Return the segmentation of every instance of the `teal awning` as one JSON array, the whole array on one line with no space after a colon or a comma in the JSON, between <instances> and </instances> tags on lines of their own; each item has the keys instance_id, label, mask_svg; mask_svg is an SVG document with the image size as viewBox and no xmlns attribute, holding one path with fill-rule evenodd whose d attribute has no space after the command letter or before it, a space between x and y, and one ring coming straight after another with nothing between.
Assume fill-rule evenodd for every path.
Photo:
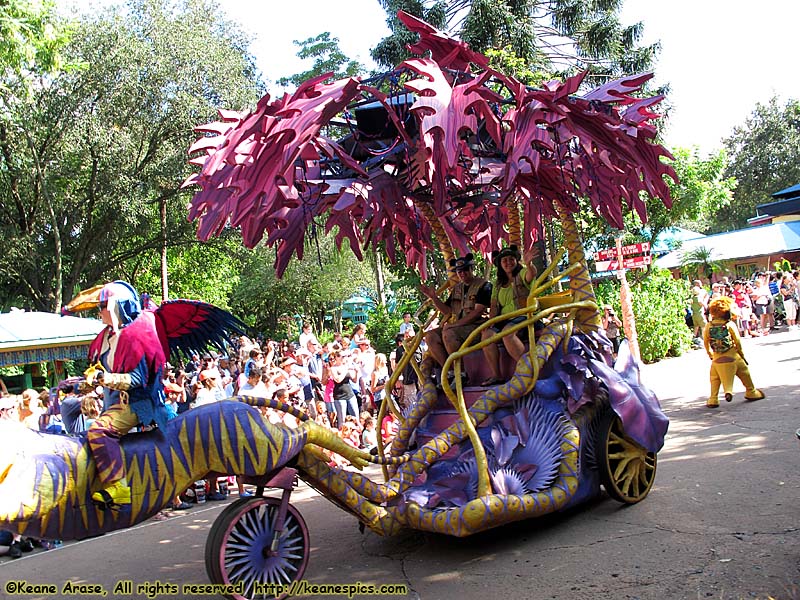
<instances>
[{"instance_id":1,"label":"teal awning","mask_svg":"<svg viewBox=\"0 0 800 600\"><path fill-rule=\"evenodd\" d=\"M102 322L96 319L57 315L52 313L17 311L0 314L0 367L60 360L86 358L89 345L103 328Z\"/></svg>"}]
</instances>

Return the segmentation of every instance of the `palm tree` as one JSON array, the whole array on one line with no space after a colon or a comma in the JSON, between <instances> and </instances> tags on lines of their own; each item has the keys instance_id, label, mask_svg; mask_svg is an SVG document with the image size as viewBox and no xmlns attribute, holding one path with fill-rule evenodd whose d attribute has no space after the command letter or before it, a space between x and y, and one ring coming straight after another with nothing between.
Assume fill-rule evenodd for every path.
<instances>
[{"instance_id":1,"label":"palm tree","mask_svg":"<svg viewBox=\"0 0 800 600\"><path fill-rule=\"evenodd\" d=\"M708 278L715 273L722 271L724 267L721 263L713 259L714 250L704 246L698 246L698 247L681 253L681 269L683 273L691 279L699 279Z\"/></svg>"}]
</instances>

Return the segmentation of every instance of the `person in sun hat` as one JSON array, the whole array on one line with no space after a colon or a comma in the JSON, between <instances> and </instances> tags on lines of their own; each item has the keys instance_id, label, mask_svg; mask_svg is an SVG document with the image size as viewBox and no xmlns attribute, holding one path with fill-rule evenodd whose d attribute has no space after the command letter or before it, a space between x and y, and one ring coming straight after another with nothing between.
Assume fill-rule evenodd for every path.
<instances>
[{"instance_id":1,"label":"person in sun hat","mask_svg":"<svg viewBox=\"0 0 800 600\"><path fill-rule=\"evenodd\" d=\"M375 351L369 339L363 338L358 341L359 352L354 361L357 369L358 381L358 391L360 402L360 407L372 408L372 394L370 390L372 377L372 373L375 368Z\"/></svg>"},{"instance_id":2,"label":"person in sun hat","mask_svg":"<svg viewBox=\"0 0 800 600\"><path fill-rule=\"evenodd\" d=\"M309 361L311 354L307 348L301 347L295 351L296 363L292 368L292 375L296 377L299 381L301 389L298 393L298 397L301 403L301 406L305 406L305 410L313 420L317 415L314 397L314 389L312 383L312 378L309 367ZM313 340L309 340L308 344L314 344Z\"/></svg>"},{"instance_id":3,"label":"person in sun hat","mask_svg":"<svg viewBox=\"0 0 800 600\"><path fill-rule=\"evenodd\" d=\"M525 253L524 262L517 246L512 244L492 253L492 261L497 269L496 281L492 289L490 305L490 318L510 313L526 306L532 282L538 272L533 262L538 254L537 248L533 246ZM483 348L483 353L493 372L493 376L481 383L485 386L495 385L503 381L499 362L500 358L497 344L489 344ZM503 336L502 342L515 364L524 353L524 344L519 334ZM495 324L483 331L482 340L488 339L505 328L524 322L527 317L520 315ZM523 337L527 340L527 328L521 331Z\"/></svg>"},{"instance_id":4,"label":"person in sun hat","mask_svg":"<svg viewBox=\"0 0 800 600\"><path fill-rule=\"evenodd\" d=\"M284 376L283 383L279 385L287 390L287 396L294 397L299 395L302 389L302 386L298 375L302 369L298 364L297 360L290 356L285 358L280 364L281 369L284 371Z\"/></svg>"},{"instance_id":5,"label":"person in sun hat","mask_svg":"<svg viewBox=\"0 0 800 600\"><path fill-rule=\"evenodd\" d=\"M217 371L213 369L204 369L198 376L197 386L198 386L195 398L195 406L200 406L219 401L224 399L224 393L218 383L219 376Z\"/></svg>"},{"instance_id":6,"label":"person in sun hat","mask_svg":"<svg viewBox=\"0 0 800 600\"><path fill-rule=\"evenodd\" d=\"M424 285L420 285L420 291L430 299L443 316L443 325L427 332L425 339L430 354L440 366L444 365L449 355L457 350L475 328L487 318L492 295L492 284L483 278L474 276L475 261L472 252L464 256L450 260L450 270L456 274L458 281L452 288L446 301L439 300L435 289Z\"/></svg>"}]
</instances>

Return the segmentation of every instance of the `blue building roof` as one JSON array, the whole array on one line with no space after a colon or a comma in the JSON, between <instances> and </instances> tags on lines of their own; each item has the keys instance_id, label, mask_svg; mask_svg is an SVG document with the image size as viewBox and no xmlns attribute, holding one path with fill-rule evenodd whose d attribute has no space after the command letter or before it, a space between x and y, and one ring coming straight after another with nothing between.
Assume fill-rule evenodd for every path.
<instances>
[{"instance_id":1,"label":"blue building roof","mask_svg":"<svg viewBox=\"0 0 800 600\"><path fill-rule=\"evenodd\" d=\"M56 360L87 358L87 347L105 326L100 320L39 312L11 311L13 312L0 314L0 366L18 365Z\"/></svg>"},{"instance_id":2,"label":"blue building roof","mask_svg":"<svg viewBox=\"0 0 800 600\"><path fill-rule=\"evenodd\" d=\"M717 261L731 260L774 255L776 258L781 254L786 252L800 250L800 221L792 221L755 227L729 232L706 236L699 238L685 241L681 247L656 260L655 265L661 268L674 268L681 265L683 254L701 247L711 250L711 259Z\"/></svg>"},{"instance_id":3,"label":"blue building roof","mask_svg":"<svg viewBox=\"0 0 800 600\"><path fill-rule=\"evenodd\" d=\"M771 194L774 198L785 199L794 198L800 196L800 183Z\"/></svg>"},{"instance_id":4,"label":"blue building roof","mask_svg":"<svg viewBox=\"0 0 800 600\"><path fill-rule=\"evenodd\" d=\"M665 254L680 246L687 241L705 237L703 234L690 230L679 227L670 227L659 233L651 249L651 253L658 255Z\"/></svg>"}]
</instances>

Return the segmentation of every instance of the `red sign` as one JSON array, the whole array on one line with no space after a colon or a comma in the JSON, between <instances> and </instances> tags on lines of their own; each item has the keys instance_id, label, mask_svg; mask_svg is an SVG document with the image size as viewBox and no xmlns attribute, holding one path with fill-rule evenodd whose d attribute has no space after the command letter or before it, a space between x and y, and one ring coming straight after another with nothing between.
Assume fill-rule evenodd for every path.
<instances>
[{"instance_id":1,"label":"red sign","mask_svg":"<svg viewBox=\"0 0 800 600\"><path fill-rule=\"evenodd\" d=\"M651 255L648 255L624 258L622 264L622 268L627 269L644 267L651 264L652 260ZM618 260L598 260L595 264L595 268L596 272L615 270L619 270L618 264Z\"/></svg>"},{"instance_id":2,"label":"red sign","mask_svg":"<svg viewBox=\"0 0 800 600\"><path fill-rule=\"evenodd\" d=\"M648 242L634 244L621 247L623 257L639 254L650 253L650 243ZM617 255L616 248L600 250L594 254L595 261L603 261L616 259Z\"/></svg>"}]
</instances>

